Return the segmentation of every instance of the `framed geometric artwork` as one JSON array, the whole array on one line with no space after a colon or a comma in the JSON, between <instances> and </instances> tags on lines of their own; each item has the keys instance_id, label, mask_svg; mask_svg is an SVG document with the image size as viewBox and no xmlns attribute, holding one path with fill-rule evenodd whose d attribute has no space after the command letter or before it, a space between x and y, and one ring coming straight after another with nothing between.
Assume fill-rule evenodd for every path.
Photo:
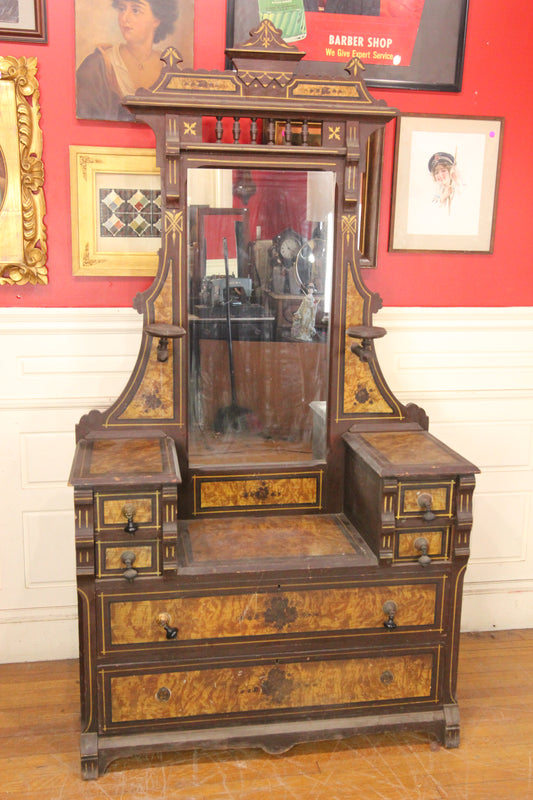
<instances>
[{"instance_id":1,"label":"framed geometric artwork","mask_svg":"<svg viewBox=\"0 0 533 800\"><path fill-rule=\"evenodd\" d=\"M405 114L398 118L394 167L391 223L389 251L427 251L491 253L493 248L504 122L503 118Z\"/></svg>"},{"instance_id":2,"label":"framed geometric artwork","mask_svg":"<svg viewBox=\"0 0 533 800\"><path fill-rule=\"evenodd\" d=\"M113 148L70 146L70 159L73 275L150 276L155 275L158 261L158 251L161 245L161 182L154 149Z\"/></svg>"},{"instance_id":3,"label":"framed geometric artwork","mask_svg":"<svg viewBox=\"0 0 533 800\"><path fill-rule=\"evenodd\" d=\"M47 259L46 227L44 223L45 201L43 189L44 173L42 158L43 138L39 125L40 111L36 58L0 57L0 285L47 284L48 280L46 263Z\"/></svg>"},{"instance_id":4,"label":"framed geometric artwork","mask_svg":"<svg viewBox=\"0 0 533 800\"><path fill-rule=\"evenodd\" d=\"M0 40L39 43L47 43L46 11L45 0L0 0Z\"/></svg>"}]
</instances>

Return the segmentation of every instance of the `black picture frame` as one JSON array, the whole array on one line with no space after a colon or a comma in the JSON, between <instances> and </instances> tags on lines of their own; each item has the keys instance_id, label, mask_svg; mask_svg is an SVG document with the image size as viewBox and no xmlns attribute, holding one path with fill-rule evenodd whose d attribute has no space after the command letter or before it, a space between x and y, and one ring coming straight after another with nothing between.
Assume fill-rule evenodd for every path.
<instances>
[{"instance_id":1,"label":"black picture frame","mask_svg":"<svg viewBox=\"0 0 533 800\"><path fill-rule=\"evenodd\" d=\"M400 66L365 63L364 81L369 87L461 92L462 84L469 0L424 0L410 65ZM231 48L246 41L250 32L259 22L258 0L227 0L226 47ZM339 61L306 61L312 71L327 75L338 69ZM345 22L351 19L350 15L335 14L340 26L346 29ZM296 42L305 52L305 39L301 44ZM225 68L232 68L228 59Z\"/></svg>"},{"instance_id":2,"label":"black picture frame","mask_svg":"<svg viewBox=\"0 0 533 800\"><path fill-rule=\"evenodd\" d=\"M43 44L47 43L46 0L18 0L17 8L18 12L17 18L13 18L13 22L7 17L3 19L0 15L0 41L29 42ZM6 7L6 15L9 8Z\"/></svg>"}]
</instances>

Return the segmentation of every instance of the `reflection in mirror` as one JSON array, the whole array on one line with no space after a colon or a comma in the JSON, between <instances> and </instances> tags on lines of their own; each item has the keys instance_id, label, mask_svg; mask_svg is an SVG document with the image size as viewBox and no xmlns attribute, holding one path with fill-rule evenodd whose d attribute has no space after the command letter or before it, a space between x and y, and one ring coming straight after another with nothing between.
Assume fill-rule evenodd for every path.
<instances>
[{"instance_id":1,"label":"reflection in mirror","mask_svg":"<svg viewBox=\"0 0 533 800\"><path fill-rule=\"evenodd\" d=\"M335 175L331 172L213 169L189 169L187 174L190 365L189 376L189 454L191 466L217 465L303 463L325 458L324 420L328 381L327 347L333 259L333 222Z\"/></svg>"}]
</instances>

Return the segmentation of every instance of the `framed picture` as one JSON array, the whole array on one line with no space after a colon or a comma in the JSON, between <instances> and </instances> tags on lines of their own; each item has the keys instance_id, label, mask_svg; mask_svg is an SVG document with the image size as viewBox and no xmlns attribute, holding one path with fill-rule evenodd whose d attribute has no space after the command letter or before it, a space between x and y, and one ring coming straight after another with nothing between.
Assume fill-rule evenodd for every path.
<instances>
[{"instance_id":1,"label":"framed picture","mask_svg":"<svg viewBox=\"0 0 533 800\"><path fill-rule=\"evenodd\" d=\"M389 250L468 252L491 253L493 248L504 120L500 118L443 116L406 114L399 117L396 140Z\"/></svg>"},{"instance_id":2,"label":"framed picture","mask_svg":"<svg viewBox=\"0 0 533 800\"><path fill-rule=\"evenodd\" d=\"M375 268L377 264L377 245L378 241L383 157L384 137L384 129L380 128L369 137L367 145L366 170L361 176L361 199L358 205L358 249L360 253L360 266L364 268Z\"/></svg>"},{"instance_id":3,"label":"framed picture","mask_svg":"<svg viewBox=\"0 0 533 800\"><path fill-rule=\"evenodd\" d=\"M118 121L134 121L134 116L122 105L122 99L142 88L150 88L156 81L163 66L159 56L171 45L180 53L184 66L193 67L194 17L194 0L145 0L141 3L126 3L116 0L96 3L92 0L75 0L76 82L76 113L78 118ZM139 50L147 55L139 62Z\"/></svg>"},{"instance_id":4,"label":"framed picture","mask_svg":"<svg viewBox=\"0 0 533 800\"><path fill-rule=\"evenodd\" d=\"M158 250L161 245L161 182L154 149L110 148L70 146L70 159L73 275L142 276L155 275L158 261Z\"/></svg>"},{"instance_id":5,"label":"framed picture","mask_svg":"<svg viewBox=\"0 0 533 800\"><path fill-rule=\"evenodd\" d=\"M40 113L36 58L0 57L0 228L1 236L0 259L0 285L44 284L48 282L46 265L47 255L46 230L44 225L45 203L43 190L44 174L42 159L42 133L39 127Z\"/></svg>"},{"instance_id":6,"label":"framed picture","mask_svg":"<svg viewBox=\"0 0 533 800\"><path fill-rule=\"evenodd\" d=\"M46 8L45 0L1 0L0 5L0 40L42 43L47 43Z\"/></svg>"},{"instance_id":7,"label":"framed picture","mask_svg":"<svg viewBox=\"0 0 533 800\"><path fill-rule=\"evenodd\" d=\"M468 7L468 0L351 0L227 0L227 48L247 42L251 30L264 18L269 18L283 33L283 38L306 53L306 62L311 71L329 75L333 68L338 69L338 63L346 64L355 56L366 67L364 76L367 86L455 91L461 90Z\"/></svg>"}]
</instances>

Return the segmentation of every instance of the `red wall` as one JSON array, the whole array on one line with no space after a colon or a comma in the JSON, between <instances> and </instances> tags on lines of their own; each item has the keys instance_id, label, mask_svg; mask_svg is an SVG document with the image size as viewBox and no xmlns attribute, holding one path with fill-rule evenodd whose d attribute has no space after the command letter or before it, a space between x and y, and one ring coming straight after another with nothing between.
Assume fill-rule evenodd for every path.
<instances>
[{"instance_id":1,"label":"red wall","mask_svg":"<svg viewBox=\"0 0 533 800\"><path fill-rule=\"evenodd\" d=\"M394 132L392 123L387 131L378 261L378 269L364 272L369 288L380 292L387 306L533 306L533 272L530 261L533 250L533 196L526 176L529 169L529 153L533 127L530 56L533 39L533 11L528 0L521 0L522 14L484 0L470 0L463 86L461 93L373 90L374 95L403 111L444 114L502 116L506 119L494 251L492 255L387 253ZM149 286L149 279L73 277L71 271L69 145L124 147L153 147L155 143L151 130L142 125L85 121L75 119L74 77L75 68L73 0L48 0L48 45L0 43L1 55L37 56L44 144L45 186L49 282L47 286L0 287L0 306L95 307L131 306L135 294ZM196 3L195 32L195 67L211 69L224 69L225 0L202 0Z\"/></svg>"}]
</instances>

